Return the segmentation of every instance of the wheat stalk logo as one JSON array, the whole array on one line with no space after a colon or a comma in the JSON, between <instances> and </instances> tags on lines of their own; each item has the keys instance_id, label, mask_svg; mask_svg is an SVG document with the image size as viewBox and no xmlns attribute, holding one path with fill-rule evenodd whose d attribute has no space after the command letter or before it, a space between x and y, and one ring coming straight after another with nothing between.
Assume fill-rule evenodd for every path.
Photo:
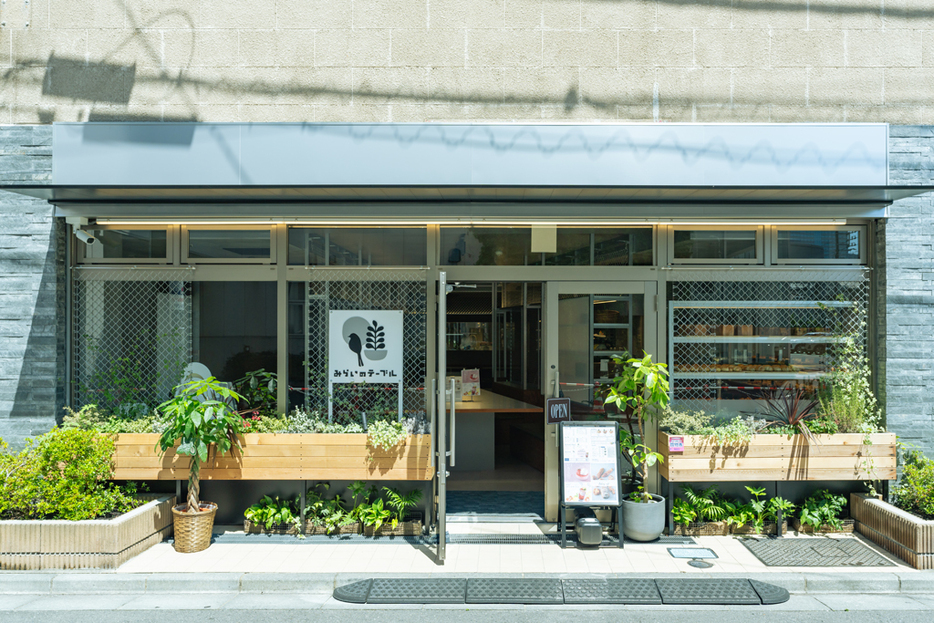
<instances>
[{"instance_id":1,"label":"wheat stalk logo","mask_svg":"<svg viewBox=\"0 0 934 623\"><path fill-rule=\"evenodd\" d=\"M380 325L374 320L371 325L368 325L366 337L366 349L375 351L382 350L385 348L385 338L384 327Z\"/></svg>"}]
</instances>

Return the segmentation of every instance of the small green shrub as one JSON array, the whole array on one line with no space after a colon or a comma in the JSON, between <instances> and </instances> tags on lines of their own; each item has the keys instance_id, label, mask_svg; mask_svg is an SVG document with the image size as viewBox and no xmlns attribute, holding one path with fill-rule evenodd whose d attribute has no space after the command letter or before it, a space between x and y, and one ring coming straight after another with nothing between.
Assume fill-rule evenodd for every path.
<instances>
[{"instance_id":1,"label":"small green shrub","mask_svg":"<svg viewBox=\"0 0 934 623\"><path fill-rule=\"evenodd\" d=\"M365 432L361 425L354 423L346 425L331 423L317 411L308 411L297 407L285 417L287 424L282 432L295 434L326 433L332 434L339 433L361 433Z\"/></svg>"},{"instance_id":2,"label":"small green shrub","mask_svg":"<svg viewBox=\"0 0 934 623\"><path fill-rule=\"evenodd\" d=\"M392 449L406 439L408 432L402 422L392 422L384 420L377 420L370 423L367 430L368 440L371 445L375 448Z\"/></svg>"},{"instance_id":3,"label":"small green shrub","mask_svg":"<svg viewBox=\"0 0 934 623\"><path fill-rule=\"evenodd\" d=\"M908 450L903 455L903 464L901 476L894 491L894 504L904 510L915 514L927 519L934 519L934 460L925 457L919 450Z\"/></svg>"},{"instance_id":4,"label":"small green shrub","mask_svg":"<svg viewBox=\"0 0 934 623\"><path fill-rule=\"evenodd\" d=\"M266 495L257 503L248 508L244 513L244 518L255 524L262 524L268 531L278 526L290 526L301 527L299 500L280 500L278 496L274 498Z\"/></svg>"},{"instance_id":5,"label":"small green shrub","mask_svg":"<svg viewBox=\"0 0 934 623\"><path fill-rule=\"evenodd\" d=\"M667 428L670 434L675 435L708 435L713 429L711 425L712 416L703 411L677 410L667 407L660 416L659 425L662 428Z\"/></svg>"},{"instance_id":6,"label":"small green shrub","mask_svg":"<svg viewBox=\"0 0 934 623\"><path fill-rule=\"evenodd\" d=\"M392 512L391 517L391 524L393 529L403 521L409 512L416 507L422 496L422 489L417 489L413 490L406 494L402 494L397 489L384 487L387 497L387 503Z\"/></svg>"},{"instance_id":7,"label":"small green shrub","mask_svg":"<svg viewBox=\"0 0 934 623\"><path fill-rule=\"evenodd\" d=\"M752 416L744 417L736 417L724 423L715 426L707 435L708 440L718 446L729 445L741 445L748 444L754 434L760 433L768 426L768 422L763 419L759 419Z\"/></svg>"},{"instance_id":8,"label":"small green shrub","mask_svg":"<svg viewBox=\"0 0 934 623\"><path fill-rule=\"evenodd\" d=\"M825 525L839 530L842 526L843 512L846 506L846 498L841 495L836 495L826 490L819 490L806 499L802 506L799 518L802 524L818 530Z\"/></svg>"},{"instance_id":9,"label":"small green shrub","mask_svg":"<svg viewBox=\"0 0 934 623\"><path fill-rule=\"evenodd\" d=\"M68 407L63 408L66 412L61 428L66 429L94 430L108 434L131 433L161 433L165 426L157 413L140 403L133 403L125 405L119 405L116 410L112 413L93 404L85 405L76 411Z\"/></svg>"},{"instance_id":10,"label":"small green shrub","mask_svg":"<svg viewBox=\"0 0 934 623\"><path fill-rule=\"evenodd\" d=\"M0 519L53 519L76 520L103 518L126 512L142 504L132 496L138 491L134 483L122 487L109 482L113 469L114 442L111 436L91 430L69 429L54 429L41 437L27 441L27 447L17 455L0 451Z\"/></svg>"}]
</instances>

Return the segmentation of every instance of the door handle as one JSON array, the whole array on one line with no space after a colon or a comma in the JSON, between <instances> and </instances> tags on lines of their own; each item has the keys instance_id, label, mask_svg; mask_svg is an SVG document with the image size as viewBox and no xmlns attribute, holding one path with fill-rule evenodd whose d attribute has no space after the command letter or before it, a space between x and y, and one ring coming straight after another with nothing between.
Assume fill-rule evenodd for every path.
<instances>
[{"instance_id":1,"label":"door handle","mask_svg":"<svg viewBox=\"0 0 934 623\"><path fill-rule=\"evenodd\" d=\"M451 467L455 467L456 447L456 410L455 403L456 399L455 395L456 379L451 379L451 429L450 436L451 440L450 463Z\"/></svg>"}]
</instances>

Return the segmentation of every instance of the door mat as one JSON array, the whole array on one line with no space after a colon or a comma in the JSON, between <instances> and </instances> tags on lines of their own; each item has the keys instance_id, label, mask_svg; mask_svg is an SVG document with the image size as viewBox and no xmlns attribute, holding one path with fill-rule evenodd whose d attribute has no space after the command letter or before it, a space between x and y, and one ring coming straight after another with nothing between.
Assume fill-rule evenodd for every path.
<instances>
[{"instance_id":1,"label":"door mat","mask_svg":"<svg viewBox=\"0 0 934 623\"><path fill-rule=\"evenodd\" d=\"M876 552L855 537L834 538L826 537L808 537L804 538L744 538L739 541L757 558L767 566L798 567L848 567L863 566L870 567L895 566L895 563Z\"/></svg>"},{"instance_id":2,"label":"door mat","mask_svg":"<svg viewBox=\"0 0 934 623\"><path fill-rule=\"evenodd\" d=\"M332 594L336 600L356 604L520 604L557 605L615 604L626 605L666 604L689 605L697 604L718 605L771 605L789 601L789 592L781 587L753 580L729 578L694 579L680 578L654 580L646 578L567 579L549 578L429 578L409 579L379 578L354 582L337 587Z\"/></svg>"},{"instance_id":3,"label":"door mat","mask_svg":"<svg viewBox=\"0 0 934 623\"><path fill-rule=\"evenodd\" d=\"M516 522L543 521L544 513L544 491L447 491L446 496L446 521L459 523L466 522Z\"/></svg>"}]
</instances>

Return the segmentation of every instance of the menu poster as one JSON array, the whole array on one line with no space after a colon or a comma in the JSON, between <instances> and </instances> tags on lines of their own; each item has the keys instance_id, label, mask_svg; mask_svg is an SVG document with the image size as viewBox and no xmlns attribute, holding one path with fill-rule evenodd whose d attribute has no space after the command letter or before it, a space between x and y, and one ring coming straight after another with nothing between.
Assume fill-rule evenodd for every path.
<instances>
[{"instance_id":1,"label":"menu poster","mask_svg":"<svg viewBox=\"0 0 934 623\"><path fill-rule=\"evenodd\" d=\"M611 424L573 425L561 424L564 504L568 506L616 506L620 505L619 487L619 471L616 426Z\"/></svg>"},{"instance_id":2,"label":"menu poster","mask_svg":"<svg viewBox=\"0 0 934 623\"><path fill-rule=\"evenodd\" d=\"M476 396L480 396L480 374L479 369L463 369L461 375L462 399L471 399Z\"/></svg>"}]
</instances>

